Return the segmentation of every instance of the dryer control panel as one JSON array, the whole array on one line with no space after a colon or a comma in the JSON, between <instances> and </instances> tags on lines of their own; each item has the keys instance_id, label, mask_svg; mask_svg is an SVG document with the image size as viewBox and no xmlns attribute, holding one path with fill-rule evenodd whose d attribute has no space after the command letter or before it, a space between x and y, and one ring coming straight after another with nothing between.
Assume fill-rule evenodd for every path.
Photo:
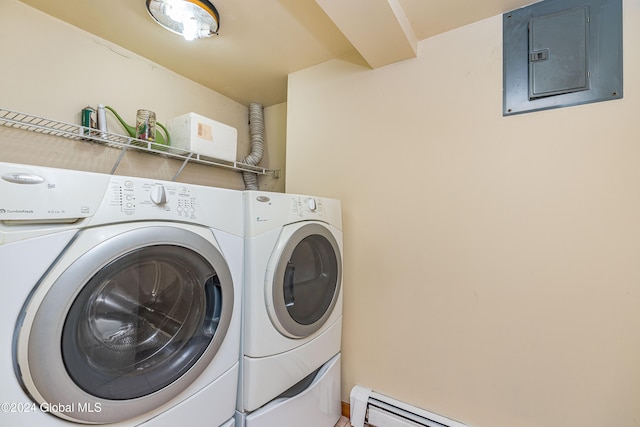
<instances>
[{"instance_id":1,"label":"dryer control panel","mask_svg":"<svg viewBox=\"0 0 640 427\"><path fill-rule=\"evenodd\" d=\"M295 216L302 218L306 218L321 217L324 215L324 208L322 199L318 198L311 197L305 196L291 196L291 213Z\"/></svg>"},{"instance_id":2,"label":"dryer control panel","mask_svg":"<svg viewBox=\"0 0 640 427\"><path fill-rule=\"evenodd\" d=\"M244 191L245 213L246 217L245 234L251 237L281 227L285 225L302 221L320 221L330 224L338 229L342 229L341 214L341 205L339 200L322 197L295 194L254 191Z\"/></svg>"}]
</instances>

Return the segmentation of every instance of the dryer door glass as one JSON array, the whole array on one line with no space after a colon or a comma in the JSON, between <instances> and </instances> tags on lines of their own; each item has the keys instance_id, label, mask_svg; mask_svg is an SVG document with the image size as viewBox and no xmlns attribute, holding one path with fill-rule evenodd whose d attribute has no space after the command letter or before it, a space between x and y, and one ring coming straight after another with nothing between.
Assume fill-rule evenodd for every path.
<instances>
[{"instance_id":1,"label":"dryer door glass","mask_svg":"<svg viewBox=\"0 0 640 427\"><path fill-rule=\"evenodd\" d=\"M294 249L287 263L283 286L284 302L290 316L297 322L303 325L310 325L320 320L330 306L333 299L338 281L337 256L328 240L322 236L313 235L303 239Z\"/></svg>"},{"instance_id":2,"label":"dryer door glass","mask_svg":"<svg viewBox=\"0 0 640 427\"><path fill-rule=\"evenodd\" d=\"M310 224L302 227L292 234L284 249L275 272L273 292L275 311L280 324L288 334L297 337L305 337L320 329L330 315L338 297L341 281L341 259L339 247L331 232L325 227L318 224Z\"/></svg>"},{"instance_id":3,"label":"dryer door glass","mask_svg":"<svg viewBox=\"0 0 640 427\"><path fill-rule=\"evenodd\" d=\"M158 245L134 250L112 261L91 278L75 299L65 322L62 337L62 356L69 375L77 385L91 395L107 399L124 400L144 396L158 391L182 376L203 354L216 332L222 306L220 284L214 269L203 257L187 248L168 245Z\"/></svg>"}]
</instances>

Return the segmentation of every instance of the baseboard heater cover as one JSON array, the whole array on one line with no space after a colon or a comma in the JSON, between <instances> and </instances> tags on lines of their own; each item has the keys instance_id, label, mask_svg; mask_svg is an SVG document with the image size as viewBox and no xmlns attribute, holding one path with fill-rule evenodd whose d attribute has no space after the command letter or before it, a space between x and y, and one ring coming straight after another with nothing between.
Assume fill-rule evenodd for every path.
<instances>
[{"instance_id":1,"label":"baseboard heater cover","mask_svg":"<svg viewBox=\"0 0 640 427\"><path fill-rule=\"evenodd\" d=\"M469 427L461 423L431 412L421 409L375 392L370 389L356 385L352 390L350 396L350 422L353 427L364 427L365 421L372 426L379 427Z\"/></svg>"}]
</instances>

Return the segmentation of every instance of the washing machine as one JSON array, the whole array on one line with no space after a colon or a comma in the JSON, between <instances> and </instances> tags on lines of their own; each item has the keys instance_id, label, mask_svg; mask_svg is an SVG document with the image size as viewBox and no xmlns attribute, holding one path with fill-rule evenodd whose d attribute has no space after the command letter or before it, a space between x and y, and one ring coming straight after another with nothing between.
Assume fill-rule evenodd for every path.
<instances>
[{"instance_id":1,"label":"washing machine","mask_svg":"<svg viewBox=\"0 0 640 427\"><path fill-rule=\"evenodd\" d=\"M0 375L0 426L74 426L86 424L160 427L180 424L233 427L238 382L243 256L242 192L180 183L4 163L0 163Z\"/></svg>"},{"instance_id":2,"label":"washing machine","mask_svg":"<svg viewBox=\"0 0 640 427\"><path fill-rule=\"evenodd\" d=\"M311 196L253 191L244 191L245 226L245 276L243 302L242 355L236 421L237 425L249 427L271 427L287 425L297 425L302 421L294 415L300 411L306 426L331 427L338 421L341 411L340 386L340 359L342 316L342 226L341 205L338 200Z\"/></svg>"}]
</instances>

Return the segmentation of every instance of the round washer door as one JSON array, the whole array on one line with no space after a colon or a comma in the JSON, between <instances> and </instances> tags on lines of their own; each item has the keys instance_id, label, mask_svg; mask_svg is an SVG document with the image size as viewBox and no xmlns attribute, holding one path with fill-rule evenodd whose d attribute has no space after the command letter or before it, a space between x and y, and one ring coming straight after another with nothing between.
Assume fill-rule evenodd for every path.
<instances>
[{"instance_id":1,"label":"round washer door","mask_svg":"<svg viewBox=\"0 0 640 427\"><path fill-rule=\"evenodd\" d=\"M296 224L284 228L280 241L270 261L266 280L267 298L271 298L270 315L273 324L283 334L292 338L305 338L319 330L331 315L339 296L342 276L342 264L340 248L331 230L323 223L307 223L302 225Z\"/></svg>"},{"instance_id":2,"label":"round washer door","mask_svg":"<svg viewBox=\"0 0 640 427\"><path fill-rule=\"evenodd\" d=\"M188 387L203 371L214 358L224 339L231 320L234 294L231 273L220 251L200 234L181 228L162 226L150 226L124 232L107 239L79 256L56 278L39 304L30 302L27 311L36 310L33 320L19 335L28 345L18 345L18 352L26 348L26 366L19 366L22 371L27 370L31 381L24 385L40 403L54 406L53 414L76 422L109 423L130 419L160 407ZM17 361L24 360L24 355L18 354Z\"/></svg>"}]
</instances>

